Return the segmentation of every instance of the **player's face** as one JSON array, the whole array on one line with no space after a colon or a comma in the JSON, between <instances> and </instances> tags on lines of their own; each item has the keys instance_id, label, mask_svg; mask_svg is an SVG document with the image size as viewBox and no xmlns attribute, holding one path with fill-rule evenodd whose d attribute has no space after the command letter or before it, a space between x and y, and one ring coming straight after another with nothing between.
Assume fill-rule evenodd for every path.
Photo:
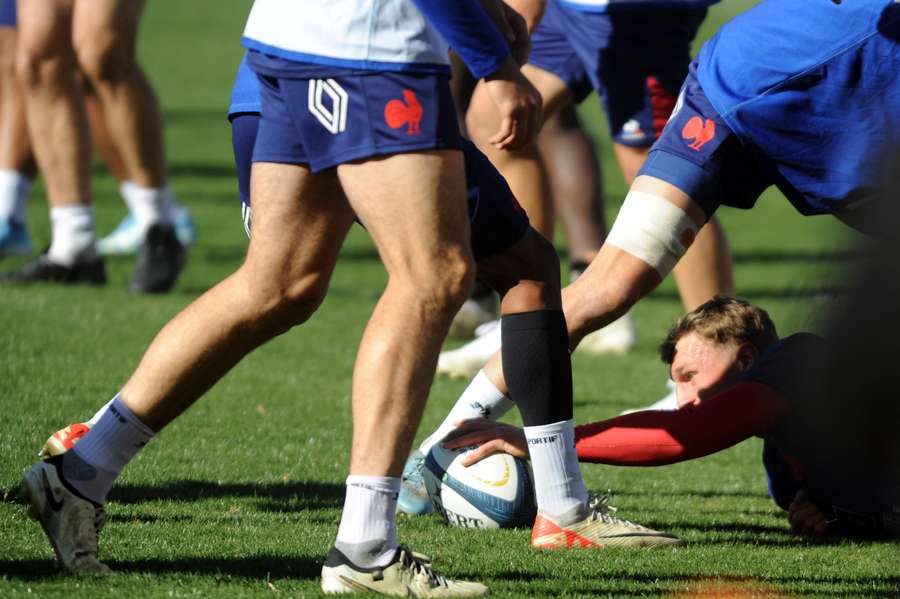
<instances>
[{"instance_id":1,"label":"player's face","mask_svg":"<svg viewBox=\"0 0 900 599\"><path fill-rule=\"evenodd\" d=\"M743 370L739 357L741 346L734 344L720 344L690 332L679 339L675 347L676 351L670 374L676 386L677 403L679 408L711 398L735 383Z\"/></svg>"}]
</instances>

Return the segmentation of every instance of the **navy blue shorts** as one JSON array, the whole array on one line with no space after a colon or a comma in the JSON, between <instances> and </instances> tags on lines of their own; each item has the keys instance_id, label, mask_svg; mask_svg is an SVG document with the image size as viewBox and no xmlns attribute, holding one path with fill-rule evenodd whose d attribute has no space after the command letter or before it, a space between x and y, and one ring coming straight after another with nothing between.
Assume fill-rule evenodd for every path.
<instances>
[{"instance_id":1,"label":"navy blue shorts","mask_svg":"<svg viewBox=\"0 0 900 599\"><path fill-rule=\"evenodd\" d=\"M0 27L4 27L17 28L17 4L16 0L0 0Z\"/></svg>"},{"instance_id":2,"label":"navy blue shorts","mask_svg":"<svg viewBox=\"0 0 900 599\"><path fill-rule=\"evenodd\" d=\"M610 134L617 143L639 147L649 147L659 134L674 106L676 96L687 74L691 58L691 43L707 12L706 8L637 10L608 13L584 12L560 5L556 0L549 0L543 19L533 33L529 64L560 77L572 91L579 103L595 90L600 94L610 127Z\"/></svg>"},{"instance_id":3,"label":"navy blue shorts","mask_svg":"<svg viewBox=\"0 0 900 599\"><path fill-rule=\"evenodd\" d=\"M485 156L468 140L461 138L460 143L464 155L467 184L468 207L472 230L471 241L474 258L479 260L497 253L513 245L521 239L529 228L529 222L526 214L513 195L505 180ZM242 218L249 236L251 223L250 196L249 189L250 183L251 161L261 119L259 114L252 112L244 112L231 115L233 149L237 171L242 208Z\"/></svg>"},{"instance_id":4,"label":"navy blue shorts","mask_svg":"<svg viewBox=\"0 0 900 599\"><path fill-rule=\"evenodd\" d=\"M461 142L454 105L446 75L377 72L367 74L331 67L329 76L321 78L294 78L260 75L261 121L252 161L309 165L311 172L318 172L341 164L380 155L439 149L459 149Z\"/></svg>"},{"instance_id":5,"label":"navy blue shorts","mask_svg":"<svg viewBox=\"0 0 900 599\"><path fill-rule=\"evenodd\" d=\"M766 164L749 152L711 105L696 78L693 64L679 96L675 109L659 140L653 145L647 158L638 174L651 176L665 181L682 190L703 208L708 217L721 205L750 209L764 190L775 182Z\"/></svg>"}]
</instances>

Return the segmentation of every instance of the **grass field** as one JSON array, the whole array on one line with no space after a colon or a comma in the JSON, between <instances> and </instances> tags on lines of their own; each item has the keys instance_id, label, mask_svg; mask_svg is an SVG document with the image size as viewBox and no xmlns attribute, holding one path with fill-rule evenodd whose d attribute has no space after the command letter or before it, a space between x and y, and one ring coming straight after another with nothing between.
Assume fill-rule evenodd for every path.
<instances>
[{"instance_id":1,"label":"grass field","mask_svg":"<svg viewBox=\"0 0 900 599\"><path fill-rule=\"evenodd\" d=\"M246 244L240 220L225 112L232 77L241 53L237 42L248 2L154 0L148 4L140 53L164 105L173 186L199 222L200 240L175 291L163 297L133 297L125 291L132 260L109 260L110 283L103 289L41 287L0 289L0 548L0 596L223 596L316 596L320 564L335 535L342 501L350 435L349 381L356 343L386 277L369 241L359 229L351 233L327 301L311 322L252 354L185 415L160 435L125 471L110 497L110 520L102 536L102 556L119 574L105 579L66 577L57 572L49 544L13 496L21 475L48 434L69 422L87 419L126 379L157 330L184 306L240 264ZM651 552L616 550L547 554L530 551L527 531L480 533L445 528L436 517L400 520L401 540L435 557L440 573L482 580L499 596L759 596L890 597L900 595L900 562L896 545L885 543L810 544L789 534L784 516L768 498L757 439L696 462L657 469L621 469L588 465L584 470L590 489L611 492L622 516L681 535L689 544L682 549ZM842 281L850 238L840 227L825 219L801 219L777 193L768 193L754 212L719 211L733 247L739 294L768 308L783 333L816 327ZM574 356L576 418L584 422L655 401L664 393L665 372L655 354L656 343L681 308L673 284L668 282L634 310L641 337L638 349L628 356L599 359ZM624 195L595 101L589 99L582 111L603 149L610 214ZM125 212L111 179L98 165L95 178L100 230L110 231ZM436 425L464 386L460 381L436 380L421 433ZM43 191L37 188L29 208L30 223L39 245L49 240ZM713 9L704 37L726 18L753 2L731 0Z\"/></svg>"}]
</instances>

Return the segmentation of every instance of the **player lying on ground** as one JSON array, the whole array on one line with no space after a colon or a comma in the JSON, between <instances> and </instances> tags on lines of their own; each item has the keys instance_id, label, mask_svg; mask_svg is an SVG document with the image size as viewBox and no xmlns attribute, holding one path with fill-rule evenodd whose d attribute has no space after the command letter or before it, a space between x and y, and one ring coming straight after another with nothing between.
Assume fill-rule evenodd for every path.
<instances>
[{"instance_id":1,"label":"player lying on ground","mask_svg":"<svg viewBox=\"0 0 900 599\"><path fill-rule=\"evenodd\" d=\"M660 284L691 244L697 232L721 204L750 209L765 189L774 184L803 215L830 214L873 236L891 234L873 214L887 197L882 161L888 150L900 146L900 68L900 4L889 0L866 0L838 3L797 0L766 0L726 24L703 48L691 67L674 111L629 192L605 244L583 275L563 290L563 304L572 348L587 334L615 320ZM441 438L474 406L490 404L508 393L499 351L478 373L454 409L461 408L425 444ZM402 493L418 493L422 488L414 476ZM414 453L407 465L406 472L415 474L420 455Z\"/></svg>"},{"instance_id":2,"label":"player lying on ground","mask_svg":"<svg viewBox=\"0 0 900 599\"><path fill-rule=\"evenodd\" d=\"M860 472L853 485L846 485L833 473L837 463L854 462L851 456L836 456L827 439L809 438L810 419L817 416L798 409L800 394L811 391L803 382L805 370L812 369L811 376L821 377L816 370L826 349L823 338L803 332L779 340L774 325L765 311L740 299L717 297L677 320L659 349L662 359L669 367L678 392L678 411L643 411L576 427L576 445L579 461L624 466L659 466L697 458L721 451L755 435L764 439L763 460L773 500L786 511L793 531L815 537L846 535L880 535L900 537L900 511L896 477L874 475L856 459ZM527 442L519 428L482 418L463 421L443 445L451 449L479 445L463 462L469 465L497 451L527 458Z\"/></svg>"}]
</instances>

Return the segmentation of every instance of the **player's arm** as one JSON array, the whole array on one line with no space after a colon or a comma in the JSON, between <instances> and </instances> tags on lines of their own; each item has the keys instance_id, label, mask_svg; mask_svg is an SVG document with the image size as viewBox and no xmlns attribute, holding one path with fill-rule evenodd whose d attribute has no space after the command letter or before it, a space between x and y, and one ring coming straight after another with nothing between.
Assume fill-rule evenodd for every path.
<instances>
[{"instance_id":1,"label":"player's arm","mask_svg":"<svg viewBox=\"0 0 900 599\"><path fill-rule=\"evenodd\" d=\"M771 387L755 382L742 382L711 399L674 411L643 411L576 427L576 449L580 461L625 466L658 466L697 458L723 450L752 436L763 436L783 418L786 408L784 397ZM479 445L462 463L468 466L494 453L503 452L527 458L527 444L520 428L475 418L458 424L459 428L444 444L448 449Z\"/></svg>"},{"instance_id":2,"label":"player's arm","mask_svg":"<svg viewBox=\"0 0 900 599\"><path fill-rule=\"evenodd\" d=\"M515 149L531 142L536 136L540 128L541 108L542 103L539 93L521 73L518 65L504 37L477 0L413 0L415 4L447 41L464 62L474 76L485 80L487 90L497 108L501 118L500 130L491 138L490 142L501 148Z\"/></svg>"},{"instance_id":3,"label":"player's arm","mask_svg":"<svg viewBox=\"0 0 900 599\"><path fill-rule=\"evenodd\" d=\"M677 187L654 177L639 176L631 187L608 236L595 259L579 278L563 290L564 311L570 330L571 344L574 348L583 336L608 324L621 316L638 301L655 289L674 267L693 242L697 232L709 217L698 204Z\"/></svg>"}]
</instances>

